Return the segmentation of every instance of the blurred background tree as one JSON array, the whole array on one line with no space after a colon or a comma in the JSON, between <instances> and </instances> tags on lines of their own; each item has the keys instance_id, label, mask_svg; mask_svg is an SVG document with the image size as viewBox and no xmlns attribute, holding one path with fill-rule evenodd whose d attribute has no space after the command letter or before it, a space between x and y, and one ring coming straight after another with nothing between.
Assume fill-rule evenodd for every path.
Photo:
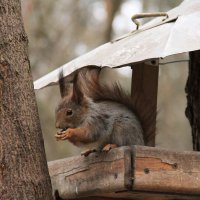
<instances>
[{"instance_id":1,"label":"blurred background tree","mask_svg":"<svg viewBox=\"0 0 200 200\"><path fill-rule=\"evenodd\" d=\"M135 29L135 25L130 20L132 15L139 12L148 12L167 11L180 4L182 0L109 0L86 0L82 1L78 0L48 0L44 1L36 0L30 0L28 1L22 0L22 6L25 28L29 38L29 52L33 76L35 80L62 65L75 58L112 39ZM158 107L158 122L156 142L157 146L161 146L171 148L183 150L188 150L192 149L191 132L188 122L184 115L186 104L184 89L187 76L187 67L188 63L180 63L176 64L166 65L160 67ZM52 160L73 155L79 153L78 149L66 141L57 143L53 135L57 132L54 126L54 110L59 101L59 92L58 87L54 86L36 92L42 128L45 141L45 146L48 160ZM115 79L120 79L120 81L128 91L130 88L130 69L123 68L119 70L107 70L104 76ZM161 61L176 60L184 57L188 55L179 55L179 56L167 58Z\"/></svg>"}]
</instances>

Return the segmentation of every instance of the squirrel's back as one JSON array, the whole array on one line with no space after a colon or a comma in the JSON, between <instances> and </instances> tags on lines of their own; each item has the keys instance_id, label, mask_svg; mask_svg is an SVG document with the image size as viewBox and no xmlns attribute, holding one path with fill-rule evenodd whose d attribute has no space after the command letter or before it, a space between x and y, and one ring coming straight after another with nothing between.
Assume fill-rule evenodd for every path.
<instances>
[{"instance_id":1,"label":"squirrel's back","mask_svg":"<svg viewBox=\"0 0 200 200\"><path fill-rule=\"evenodd\" d=\"M96 131L100 133L103 137L101 138L105 137L105 141L102 141L102 143L108 143L115 144L118 146L135 145L135 144L144 145L143 132L141 124L139 120L135 114L124 105L120 103L113 101L97 101L93 104L94 105L90 107L89 120L92 124L94 124Z\"/></svg>"},{"instance_id":2,"label":"squirrel's back","mask_svg":"<svg viewBox=\"0 0 200 200\"><path fill-rule=\"evenodd\" d=\"M95 103L100 104L105 101L113 110L109 112L119 113L119 109L124 113L132 115L132 121L128 119L129 125L126 118L121 118L121 124L124 122L124 126L126 125L133 129L137 129L139 141L141 141L141 136L145 144L150 141L154 138L154 134L152 134L153 122L152 112L154 112L151 105L145 100L140 95L142 91L136 91L132 96L123 90L120 84L115 83L111 85L104 84L100 84L98 78L97 74L101 71L95 71L94 69L93 73L89 74L92 76L85 76L81 73L79 74L84 83L82 87L85 92ZM146 109L140 109L144 107ZM110 110L108 107L106 110ZM133 132L133 137L135 137Z\"/></svg>"}]
</instances>

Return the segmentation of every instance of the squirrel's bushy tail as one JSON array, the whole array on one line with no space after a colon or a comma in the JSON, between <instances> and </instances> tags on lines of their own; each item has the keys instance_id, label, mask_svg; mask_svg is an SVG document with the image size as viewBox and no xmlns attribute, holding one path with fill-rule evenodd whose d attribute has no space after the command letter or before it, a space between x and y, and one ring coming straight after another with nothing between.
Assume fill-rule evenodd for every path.
<instances>
[{"instance_id":1,"label":"squirrel's bushy tail","mask_svg":"<svg viewBox=\"0 0 200 200\"><path fill-rule=\"evenodd\" d=\"M111 86L110 86L106 84L100 84L98 78L99 80L99 72L100 72L99 68L91 68L93 69L89 69L87 73L81 73L81 70L78 75L81 81L80 80L81 85L80 86L83 90L86 95L87 96L91 98L94 102L103 101L113 101L124 105L134 113L138 118L141 123L143 130L143 135L145 143L145 145L153 144L154 143L155 131L155 121L154 117L156 112L148 101L142 98L141 93L141 91L135 91L132 97L126 92L124 91L120 85L121 84L115 83Z\"/></svg>"}]
</instances>

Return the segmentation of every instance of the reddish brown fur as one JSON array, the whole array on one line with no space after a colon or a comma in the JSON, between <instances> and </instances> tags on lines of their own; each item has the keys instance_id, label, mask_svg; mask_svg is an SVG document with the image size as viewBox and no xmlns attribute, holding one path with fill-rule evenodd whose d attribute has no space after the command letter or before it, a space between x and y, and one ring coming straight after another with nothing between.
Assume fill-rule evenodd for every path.
<instances>
[{"instance_id":1,"label":"reddish brown fur","mask_svg":"<svg viewBox=\"0 0 200 200\"><path fill-rule=\"evenodd\" d=\"M57 139L59 139L63 140L67 139L71 142L76 145L77 142L84 143L82 144L92 142L91 139L91 138L88 134L88 130L85 128L69 128L68 130L63 133L61 134L63 135L56 135Z\"/></svg>"}]
</instances>

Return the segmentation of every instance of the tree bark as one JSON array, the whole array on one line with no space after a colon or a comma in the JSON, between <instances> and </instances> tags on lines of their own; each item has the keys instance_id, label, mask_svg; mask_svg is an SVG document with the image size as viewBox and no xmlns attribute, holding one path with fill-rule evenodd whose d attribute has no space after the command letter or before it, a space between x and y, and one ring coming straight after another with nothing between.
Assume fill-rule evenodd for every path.
<instances>
[{"instance_id":1,"label":"tree bark","mask_svg":"<svg viewBox=\"0 0 200 200\"><path fill-rule=\"evenodd\" d=\"M20 0L0 0L0 200L20 199L51 200L52 198L51 186L45 154L43 141L33 86L27 48L28 40L24 30L21 14Z\"/></svg>"},{"instance_id":2,"label":"tree bark","mask_svg":"<svg viewBox=\"0 0 200 200\"><path fill-rule=\"evenodd\" d=\"M190 60L189 65L189 72L188 79L187 81L185 90L187 95L187 105L185 113L190 123L192 131L193 150L200 151L200 50L196 51L194 51L189 53Z\"/></svg>"}]
</instances>

